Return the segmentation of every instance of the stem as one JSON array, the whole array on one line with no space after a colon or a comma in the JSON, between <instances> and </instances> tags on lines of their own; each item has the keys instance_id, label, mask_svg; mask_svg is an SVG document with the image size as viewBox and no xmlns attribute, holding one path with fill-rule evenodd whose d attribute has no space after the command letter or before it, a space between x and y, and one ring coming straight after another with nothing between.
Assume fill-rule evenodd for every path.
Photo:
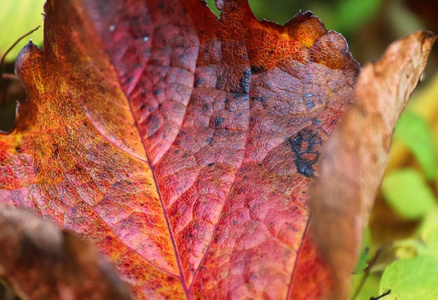
<instances>
[{"instance_id":1,"label":"stem","mask_svg":"<svg viewBox=\"0 0 438 300\"><path fill-rule=\"evenodd\" d=\"M17 39L6 51L2 57L0 63L0 74L2 73L4 61L7 55L22 39L31 34L40 28L40 25L37 26L37 27L26 33Z\"/></svg>"},{"instance_id":2,"label":"stem","mask_svg":"<svg viewBox=\"0 0 438 300\"><path fill-rule=\"evenodd\" d=\"M373 257L370 261L368 266L365 270L364 276L362 278L353 295L351 299L351 300L355 300L363 287L370 273L371 269L371 268L376 262L380 254L382 249L380 248L376 250L376 252Z\"/></svg>"},{"instance_id":3,"label":"stem","mask_svg":"<svg viewBox=\"0 0 438 300\"><path fill-rule=\"evenodd\" d=\"M11 80L19 80L19 77L17 75L9 73L4 73L0 76L2 76L2 79Z\"/></svg>"},{"instance_id":4,"label":"stem","mask_svg":"<svg viewBox=\"0 0 438 300\"><path fill-rule=\"evenodd\" d=\"M371 297L371 299L369 300L377 300L382 298L390 294L391 292L391 290L388 290L388 291L377 297Z\"/></svg>"}]
</instances>

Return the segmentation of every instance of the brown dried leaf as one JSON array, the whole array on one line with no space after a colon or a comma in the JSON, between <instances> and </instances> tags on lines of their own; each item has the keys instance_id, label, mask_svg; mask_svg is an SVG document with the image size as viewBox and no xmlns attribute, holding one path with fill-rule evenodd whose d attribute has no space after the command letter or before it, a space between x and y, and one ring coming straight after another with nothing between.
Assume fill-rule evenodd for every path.
<instances>
[{"instance_id":1,"label":"brown dried leaf","mask_svg":"<svg viewBox=\"0 0 438 300\"><path fill-rule=\"evenodd\" d=\"M424 69L428 55L436 38L431 32L417 32L390 45L379 62L364 66L355 89L355 106L348 112L330 137L323 151L319 170L320 176L314 182L311 198L312 221L315 237L337 281L335 299L344 299L348 293L351 275L355 267L362 243L363 231L367 221L386 166L394 126L404 108Z\"/></svg>"},{"instance_id":2,"label":"brown dried leaf","mask_svg":"<svg viewBox=\"0 0 438 300\"><path fill-rule=\"evenodd\" d=\"M0 275L22 299L130 299L129 291L119 278L109 263L97 252L92 244L80 239L70 232L60 229L52 223L41 219L29 211L20 209L10 208L4 205L0 205L0 244L4 246L0 248Z\"/></svg>"}]
</instances>

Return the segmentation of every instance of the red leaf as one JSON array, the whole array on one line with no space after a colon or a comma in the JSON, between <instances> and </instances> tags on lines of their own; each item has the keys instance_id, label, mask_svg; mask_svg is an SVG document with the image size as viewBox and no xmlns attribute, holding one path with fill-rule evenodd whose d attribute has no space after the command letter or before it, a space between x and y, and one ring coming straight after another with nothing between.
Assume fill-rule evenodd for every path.
<instances>
[{"instance_id":1,"label":"red leaf","mask_svg":"<svg viewBox=\"0 0 438 300\"><path fill-rule=\"evenodd\" d=\"M46 4L44 52L29 44L23 51L17 61L17 72L26 86L29 101L23 105L14 132L0 138L0 201L13 205L30 208L53 220L61 227L73 230L90 239L113 261L138 298L269 298L310 299L329 294L333 283L309 237L308 187L316 171L320 148L338 120L349 105L359 67L349 53L344 38L335 32L327 32L321 22L310 13L299 14L284 27L255 19L245 1L221 1L223 15L218 20L201 1L116 0L106 1L71 1L51 0Z\"/></svg>"}]
</instances>

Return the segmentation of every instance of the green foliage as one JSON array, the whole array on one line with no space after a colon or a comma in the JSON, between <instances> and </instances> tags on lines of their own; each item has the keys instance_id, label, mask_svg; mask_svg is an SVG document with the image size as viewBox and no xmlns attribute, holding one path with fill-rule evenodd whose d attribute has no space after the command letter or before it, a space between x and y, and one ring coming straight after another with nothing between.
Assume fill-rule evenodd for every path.
<instances>
[{"instance_id":1,"label":"green foliage","mask_svg":"<svg viewBox=\"0 0 438 300\"><path fill-rule=\"evenodd\" d=\"M2 33L0 36L0 56L5 53L8 48L21 36L39 25L42 25L43 19L41 14L43 11L43 6L46 0L4 0L1 1L0 18L0 28L2 28ZM14 61L21 49L28 43L29 39L27 37L17 45L7 56L7 61ZM33 40L33 44L42 45L43 35L43 30L41 29L28 36Z\"/></svg>"},{"instance_id":2,"label":"green foliage","mask_svg":"<svg viewBox=\"0 0 438 300\"><path fill-rule=\"evenodd\" d=\"M353 1L347 0L338 1L338 9L334 10L338 15L338 19L337 17L335 23L336 21L335 28L348 29L349 32L353 32L357 30L367 22L368 22L373 15L377 12L379 7L381 3L381 0L357 0Z\"/></svg>"},{"instance_id":3,"label":"green foliage","mask_svg":"<svg viewBox=\"0 0 438 300\"><path fill-rule=\"evenodd\" d=\"M428 214L424 220L419 230L420 235L421 239L425 245L425 250L424 254L430 255L436 257L438 260L438 208Z\"/></svg>"},{"instance_id":4,"label":"green foliage","mask_svg":"<svg viewBox=\"0 0 438 300\"><path fill-rule=\"evenodd\" d=\"M421 165L428 179L431 180L435 178L437 173L436 154L432 133L432 132L427 123L422 117L408 110L406 110L401 117L397 124L396 130L394 134L394 139L402 141L413 153Z\"/></svg>"},{"instance_id":5,"label":"green foliage","mask_svg":"<svg viewBox=\"0 0 438 300\"><path fill-rule=\"evenodd\" d=\"M358 274L368 267L368 262L370 259L369 253L369 249L368 247L364 247L361 252L358 263L357 262L356 268L354 272L354 274Z\"/></svg>"},{"instance_id":6,"label":"green foliage","mask_svg":"<svg viewBox=\"0 0 438 300\"><path fill-rule=\"evenodd\" d=\"M253 12L260 20L265 19L273 21L280 24L284 24L289 21L292 17L300 11L305 11L310 10L315 14L320 17L328 29L340 31L343 35L349 35L358 30L367 23L370 19L376 15L382 1L380 0L337 0L328 2L323 0L305 1L307 0L297 0L293 1L287 0L248 0ZM216 7L213 0L207 0L209 6L218 16L219 12Z\"/></svg>"},{"instance_id":7,"label":"green foliage","mask_svg":"<svg viewBox=\"0 0 438 300\"><path fill-rule=\"evenodd\" d=\"M436 206L436 202L433 193L424 180L419 172L413 169L405 169L393 172L387 175L384 180L382 186L382 191L387 203L391 206L394 211L402 217L406 219L417 219L424 216Z\"/></svg>"},{"instance_id":8,"label":"green foliage","mask_svg":"<svg viewBox=\"0 0 438 300\"><path fill-rule=\"evenodd\" d=\"M354 299L355 300L370 300L371 297L375 297L377 296L379 292L380 276L373 274L368 276L367 275L362 273L363 274L354 275L353 278L353 287L352 291L356 291L357 288L364 278L364 276L367 276L365 279L363 286L361 286L360 293ZM354 300L351 297L350 300Z\"/></svg>"},{"instance_id":9,"label":"green foliage","mask_svg":"<svg viewBox=\"0 0 438 300\"><path fill-rule=\"evenodd\" d=\"M215 1L213 0L207 0L207 5L218 17L220 14L219 8L218 10L215 4Z\"/></svg>"},{"instance_id":10,"label":"green foliage","mask_svg":"<svg viewBox=\"0 0 438 300\"><path fill-rule=\"evenodd\" d=\"M385 297L385 300L395 299L400 300L416 300L420 299L425 300L434 300L438 298L438 260L436 257L428 255L414 257L414 258L398 260L389 265L385 270L382 277L380 287L380 293L384 293L391 289L391 293Z\"/></svg>"}]
</instances>

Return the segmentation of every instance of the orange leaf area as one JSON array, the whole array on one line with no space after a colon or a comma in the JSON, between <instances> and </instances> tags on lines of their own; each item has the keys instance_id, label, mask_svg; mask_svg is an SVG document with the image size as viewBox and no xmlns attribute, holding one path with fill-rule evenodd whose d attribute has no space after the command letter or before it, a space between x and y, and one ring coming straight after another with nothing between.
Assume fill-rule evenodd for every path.
<instances>
[{"instance_id":1,"label":"orange leaf area","mask_svg":"<svg viewBox=\"0 0 438 300\"><path fill-rule=\"evenodd\" d=\"M310 237L308 198L309 185L315 175L320 150L338 120L349 107L359 66L352 57L342 36L326 30L322 23L310 13L299 14L283 27L269 22L257 22L245 0L218 1L223 13L218 20L201 1L155 0L66 1L50 0L46 3L44 52L30 44L22 52L17 61L17 72L26 87L28 101L20 107L16 128L11 134L0 136L0 201L10 205L29 208L92 241L113 263L138 298L193 298L218 299L233 298L310 299L328 295L333 283Z\"/></svg>"}]
</instances>

